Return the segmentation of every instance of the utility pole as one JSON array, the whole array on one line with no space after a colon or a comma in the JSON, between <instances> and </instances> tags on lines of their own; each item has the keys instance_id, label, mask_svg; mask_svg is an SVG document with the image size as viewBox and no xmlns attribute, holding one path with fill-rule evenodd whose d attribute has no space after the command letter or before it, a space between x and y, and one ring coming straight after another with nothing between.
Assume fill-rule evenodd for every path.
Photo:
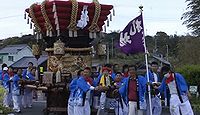
<instances>
[{"instance_id":1,"label":"utility pole","mask_svg":"<svg viewBox=\"0 0 200 115\"><path fill-rule=\"evenodd\" d=\"M106 62L108 65L109 61L109 54L110 56L109 51L109 43L107 43L106 46L107 46L106 51L107 55L106 58Z\"/></svg>"},{"instance_id":2,"label":"utility pole","mask_svg":"<svg viewBox=\"0 0 200 115\"><path fill-rule=\"evenodd\" d=\"M115 38L111 38L112 42L112 54L111 55L113 59L114 53L114 46L113 41L114 43L113 39Z\"/></svg>"},{"instance_id":3,"label":"utility pole","mask_svg":"<svg viewBox=\"0 0 200 115\"><path fill-rule=\"evenodd\" d=\"M169 61L169 56L168 58L169 54L169 49L168 45L166 45L167 51L167 56L166 54L167 58L167 61Z\"/></svg>"},{"instance_id":4,"label":"utility pole","mask_svg":"<svg viewBox=\"0 0 200 115\"><path fill-rule=\"evenodd\" d=\"M154 46L154 52L156 55L157 51L157 39L158 38L154 37L155 41Z\"/></svg>"}]
</instances>

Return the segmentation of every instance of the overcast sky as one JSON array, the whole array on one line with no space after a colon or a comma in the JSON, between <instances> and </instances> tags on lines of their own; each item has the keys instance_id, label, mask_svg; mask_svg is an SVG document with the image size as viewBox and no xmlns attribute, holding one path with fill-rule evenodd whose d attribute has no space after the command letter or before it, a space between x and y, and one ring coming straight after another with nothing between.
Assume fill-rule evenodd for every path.
<instances>
[{"instance_id":1,"label":"overcast sky","mask_svg":"<svg viewBox=\"0 0 200 115\"><path fill-rule=\"evenodd\" d=\"M163 31L170 35L176 34L180 35L184 35L190 32L188 31L184 24L183 26L182 23L184 21L180 20L180 19L182 15L185 11L187 3L185 3L185 0L99 0L101 4L109 4L114 5L116 17L113 17L113 21L110 23L110 27L107 28L107 32L108 32L116 30L123 30L124 28L128 23L130 21L134 18L139 15L139 10L138 6L143 5L144 7L143 11L144 10L143 14L144 18L144 22L145 34L148 35L155 35L157 31ZM7 37L20 36L26 34L32 34L32 30L28 27L30 27L27 23L27 21L23 19L24 17L24 10L30 6L32 4L36 2L41 2L44 0L2 0L0 6L0 39L7 38ZM77 0L79 1L83 1L87 2L93 0Z\"/></svg>"}]
</instances>

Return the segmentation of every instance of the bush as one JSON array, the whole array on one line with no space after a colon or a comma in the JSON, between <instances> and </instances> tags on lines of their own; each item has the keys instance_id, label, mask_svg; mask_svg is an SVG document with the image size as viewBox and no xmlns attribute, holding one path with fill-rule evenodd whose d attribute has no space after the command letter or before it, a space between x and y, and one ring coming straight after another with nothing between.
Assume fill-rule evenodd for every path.
<instances>
[{"instance_id":1,"label":"bush","mask_svg":"<svg viewBox=\"0 0 200 115\"><path fill-rule=\"evenodd\" d=\"M11 108L7 108L3 106L3 101L5 90L1 85L0 88L0 114L7 114L12 112L12 109Z\"/></svg>"},{"instance_id":2,"label":"bush","mask_svg":"<svg viewBox=\"0 0 200 115\"><path fill-rule=\"evenodd\" d=\"M5 91L5 90L1 85L0 87L0 105L4 104L3 103L3 99Z\"/></svg>"},{"instance_id":3,"label":"bush","mask_svg":"<svg viewBox=\"0 0 200 115\"><path fill-rule=\"evenodd\" d=\"M187 66L183 66L181 67L176 69L176 71L182 74L186 80L189 85L194 85L199 86L200 84L199 80L200 82L200 65L185 65Z\"/></svg>"}]
</instances>

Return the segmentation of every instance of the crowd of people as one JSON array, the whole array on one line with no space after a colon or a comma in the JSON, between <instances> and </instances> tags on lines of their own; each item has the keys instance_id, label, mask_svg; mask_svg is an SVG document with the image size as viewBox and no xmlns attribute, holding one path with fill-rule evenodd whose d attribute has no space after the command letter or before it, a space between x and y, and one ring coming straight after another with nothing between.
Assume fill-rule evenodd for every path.
<instances>
[{"instance_id":1,"label":"crowd of people","mask_svg":"<svg viewBox=\"0 0 200 115\"><path fill-rule=\"evenodd\" d=\"M28 68L24 70L20 69L14 69L11 67L7 67L7 65L6 64L2 64L2 71L0 71L0 84L5 90L3 102L3 105L8 108L14 107L13 108L13 109L16 113L20 113L22 107L25 108L31 108L32 106L33 93L33 89L26 87L22 86L23 83L30 83L35 80L35 69L32 62L29 62L28 64Z\"/></svg>"},{"instance_id":2,"label":"crowd of people","mask_svg":"<svg viewBox=\"0 0 200 115\"><path fill-rule=\"evenodd\" d=\"M97 110L96 115L106 115L111 112L117 115L150 115L151 112L154 115L162 115L162 106L161 99L162 99L169 103L169 109L171 115L193 115L193 111L190 104L189 99L190 93L189 95L188 86L183 76L179 73L173 72L169 66L163 66L160 70L158 63L153 61L150 65L148 72L144 72L144 74L137 74L137 66L133 65L125 65L121 68L119 64L110 65L112 64L105 64L98 72L97 67L86 67L78 71L76 76L74 76L69 86L70 93L69 98L67 104L67 109L68 115L91 115L91 108L95 108ZM28 62L28 68L23 70L21 69L14 69L11 67L9 67L5 64L2 65L2 70L0 74L0 84L5 90L4 98L3 103L5 107L13 107L13 110L18 113L21 112L21 108L32 108L33 90L25 85L21 86L24 82L29 84L35 80L35 69L32 62ZM170 101L167 101L164 99L168 99Z\"/></svg>"},{"instance_id":3,"label":"crowd of people","mask_svg":"<svg viewBox=\"0 0 200 115\"><path fill-rule=\"evenodd\" d=\"M119 65L117 64L113 65L107 64L103 66L100 72L97 72L96 68L94 67L91 68L87 67L77 72L77 76L73 77L69 87L70 91L70 96L68 102L67 110L69 115L91 115L91 108L97 109L97 115L106 115L112 112L118 115L150 115L151 112L154 115L162 115L162 107L161 98L168 99L169 104L170 114L173 115L192 115L194 114L189 101L189 95L188 86L183 76L179 73L173 72L171 68L167 66L162 67L159 71L159 64L153 61L150 65L149 72L139 75L137 73L137 67L133 65L124 65L122 70L118 69ZM151 107L149 106L151 102Z\"/></svg>"}]
</instances>

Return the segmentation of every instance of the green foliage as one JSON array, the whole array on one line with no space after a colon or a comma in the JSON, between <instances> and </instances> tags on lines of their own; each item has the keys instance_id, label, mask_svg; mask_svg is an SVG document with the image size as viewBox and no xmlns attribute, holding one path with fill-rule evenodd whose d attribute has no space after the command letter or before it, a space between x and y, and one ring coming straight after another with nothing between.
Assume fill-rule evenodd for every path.
<instances>
[{"instance_id":1,"label":"green foliage","mask_svg":"<svg viewBox=\"0 0 200 115\"><path fill-rule=\"evenodd\" d=\"M0 88L0 114L7 114L12 112L12 109L11 108L7 108L3 106L3 101L5 90L1 85Z\"/></svg>"},{"instance_id":2,"label":"green foliage","mask_svg":"<svg viewBox=\"0 0 200 115\"><path fill-rule=\"evenodd\" d=\"M0 103L2 106L3 102L3 98L5 91L3 87L1 85L0 87Z\"/></svg>"},{"instance_id":3,"label":"green foliage","mask_svg":"<svg viewBox=\"0 0 200 115\"><path fill-rule=\"evenodd\" d=\"M199 37L200 33L200 28L199 30L200 26L200 22L199 18L200 12L200 6L199 8L200 4L200 0L186 0L187 4L188 2L187 9L187 10L184 14L183 12L182 19L184 19L183 25L184 24L186 24L189 29L193 30L193 34L196 35L198 35Z\"/></svg>"},{"instance_id":4,"label":"green foliage","mask_svg":"<svg viewBox=\"0 0 200 115\"><path fill-rule=\"evenodd\" d=\"M36 40L33 35L25 35L21 37L12 37L5 39L1 41L0 49L8 45L23 44L28 44L31 48L32 46L32 45L36 43ZM39 45L40 45L42 50L44 50L46 46L45 42L43 40L39 40Z\"/></svg>"},{"instance_id":5,"label":"green foliage","mask_svg":"<svg viewBox=\"0 0 200 115\"><path fill-rule=\"evenodd\" d=\"M200 79L200 65L185 65L187 66L183 66L181 67L176 69L176 71L182 74L185 78L188 84L189 83L191 85L200 85L200 81L199 83Z\"/></svg>"},{"instance_id":6,"label":"green foliage","mask_svg":"<svg viewBox=\"0 0 200 115\"><path fill-rule=\"evenodd\" d=\"M190 100L191 104L191 105L193 109L194 112L200 112L200 98L195 96L194 94Z\"/></svg>"},{"instance_id":7,"label":"green foliage","mask_svg":"<svg viewBox=\"0 0 200 115\"><path fill-rule=\"evenodd\" d=\"M200 42L200 38L197 38L189 36L187 37L186 37L183 39L179 41L178 46L178 58L180 63L179 65L189 64L192 65L196 64L200 64L200 48L199 46Z\"/></svg>"}]
</instances>

